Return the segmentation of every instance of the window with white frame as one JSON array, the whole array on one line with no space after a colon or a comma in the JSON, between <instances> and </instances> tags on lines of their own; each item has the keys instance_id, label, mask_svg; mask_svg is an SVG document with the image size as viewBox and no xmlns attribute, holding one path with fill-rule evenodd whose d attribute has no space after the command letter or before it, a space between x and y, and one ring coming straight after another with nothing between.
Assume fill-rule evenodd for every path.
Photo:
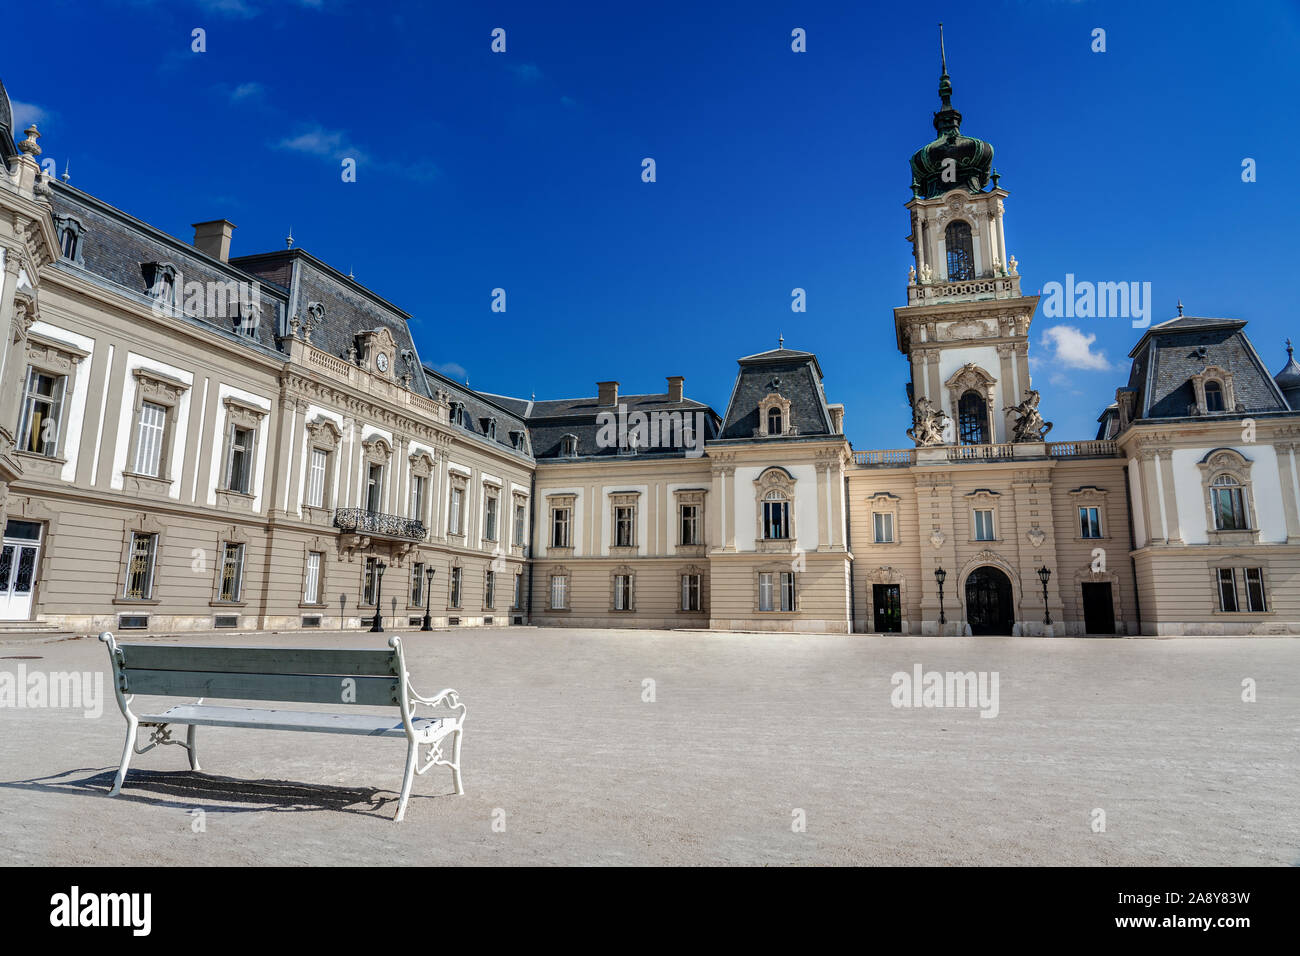
<instances>
[{"instance_id":1,"label":"window with white frame","mask_svg":"<svg viewBox=\"0 0 1300 956\"><path fill-rule=\"evenodd\" d=\"M242 576L244 564L244 543L228 542L223 543L221 571L220 600L224 602L239 602L242 594Z\"/></svg>"},{"instance_id":2,"label":"window with white frame","mask_svg":"<svg viewBox=\"0 0 1300 956\"><path fill-rule=\"evenodd\" d=\"M424 514L426 491L428 478L418 475L412 475L410 491L410 509L409 516L414 519L423 520Z\"/></svg>"},{"instance_id":3,"label":"window with white frame","mask_svg":"<svg viewBox=\"0 0 1300 956\"><path fill-rule=\"evenodd\" d=\"M224 486L226 490L244 494L250 494L253 470L253 453L256 432L254 428L241 426L237 423L230 423L227 430L227 466Z\"/></svg>"},{"instance_id":4,"label":"window with white frame","mask_svg":"<svg viewBox=\"0 0 1300 956\"><path fill-rule=\"evenodd\" d=\"M788 539L790 537L789 512L790 503L780 491L772 491L767 494L762 506L763 522L762 532L765 539L772 540Z\"/></svg>"},{"instance_id":5,"label":"window with white frame","mask_svg":"<svg viewBox=\"0 0 1300 956\"><path fill-rule=\"evenodd\" d=\"M514 545L517 547L524 547L526 543L527 510L525 504L517 500L514 506Z\"/></svg>"},{"instance_id":6,"label":"window with white frame","mask_svg":"<svg viewBox=\"0 0 1300 956\"><path fill-rule=\"evenodd\" d=\"M160 477L161 473L163 443L166 425L167 411L164 406L143 401L137 421L135 456L131 470L136 474L149 477Z\"/></svg>"},{"instance_id":7,"label":"window with white frame","mask_svg":"<svg viewBox=\"0 0 1300 956\"><path fill-rule=\"evenodd\" d=\"M312 448L310 458L306 502L308 506L322 508L325 504L325 494L330 452L320 448Z\"/></svg>"},{"instance_id":8,"label":"window with white frame","mask_svg":"<svg viewBox=\"0 0 1300 956\"><path fill-rule=\"evenodd\" d=\"M571 548L571 522L572 508L566 505L557 505L552 508L551 548Z\"/></svg>"},{"instance_id":9,"label":"window with white frame","mask_svg":"<svg viewBox=\"0 0 1300 956\"><path fill-rule=\"evenodd\" d=\"M795 592L795 573L787 571L779 572L759 572L759 611L792 611L796 609Z\"/></svg>"},{"instance_id":10,"label":"window with white frame","mask_svg":"<svg viewBox=\"0 0 1300 956\"><path fill-rule=\"evenodd\" d=\"M424 595L425 564L421 562L412 563L410 582L410 605L416 607L423 606L425 602Z\"/></svg>"},{"instance_id":11,"label":"window with white frame","mask_svg":"<svg viewBox=\"0 0 1300 956\"><path fill-rule=\"evenodd\" d=\"M1253 612L1263 612L1268 610L1264 587L1262 568L1256 567L1243 569L1246 598L1246 610Z\"/></svg>"},{"instance_id":12,"label":"window with white frame","mask_svg":"<svg viewBox=\"0 0 1300 956\"><path fill-rule=\"evenodd\" d=\"M701 544L700 533L700 506L692 503L683 503L680 507L680 536L679 543L688 546Z\"/></svg>"},{"instance_id":13,"label":"window with white frame","mask_svg":"<svg viewBox=\"0 0 1300 956\"><path fill-rule=\"evenodd\" d=\"M625 611L632 610L632 599L633 575L629 573L618 573L613 576L614 600L614 611Z\"/></svg>"},{"instance_id":14,"label":"window with white frame","mask_svg":"<svg viewBox=\"0 0 1300 956\"><path fill-rule=\"evenodd\" d=\"M462 522L464 495L464 491L462 487L452 486L451 493L448 520L448 534L457 535L463 534Z\"/></svg>"},{"instance_id":15,"label":"window with white frame","mask_svg":"<svg viewBox=\"0 0 1300 956\"><path fill-rule=\"evenodd\" d=\"M485 571L484 578L484 609L492 609L495 607L495 581L496 575L495 571L489 569Z\"/></svg>"},{"instance_id":16,"label":"window with white frame","mask_svg":"<svg viewBox=\"0 0 1300 956\"><path fill-rule=\"evenodd\" d=\"M681 576L681 611L701 611L701 577L699 573L689 572Z\"/></svg>"},{"instance_id":17,"label":"window with white frame","mask_svg":"<svg viewBox=\"0 0 1300 956\"><path fill-rule=\"evenodd\" d=\"M1101 538L1102 534L1099 508L1094 506L1079 506L1080 538Z\"/></svg>"},{"instance_id":18,"label":"window with white frame","mask_svg":"<svg viewBox=\"0 0 1300 956\"><path fill-rule=\"evenodd\" d=\"M67 376L50 374L29 365L27 373L17 447L21 451L51 457L57 456L58 449L61 414L67 381Z\"/></svg>"},{"instance_id":19,"label":"window with white frame","mask_svg":"<svg viewBox=\"0 0 1300 956\"><path fill-rule=\"evenodd\" d=\"M1245 489L1233 475L1221 474L1213 480L1210 491L1216 530L1249 530L1248 513L1246 509Z\"/></svg>"},{"instance_id":20,"label":"window with white frame","mask_svg":"<svg viewBox=\"0 0 1300 956\"><path fill-rule=\"evenodd\" d=\"M627 548L634 546L635 507L630 505L616 506L614 510L614 546Z\"/></svg>"},{"instance_id":21,"label":"window with white frame","mask_svg":"<svg viewBox=\"0 0 1300 956\"><path fill-rule=\"evenodd\" d=\"M127 576L123 594L124 598L132 600L150 600L152 596L156 550L158 535L153 533L133 532L129 551Z\"/></svg>"},{"instance_id":22,"label":"window with white frame","mask_svg":"<svg viewBox=\"0 0 1300 956\"><path fill-rule=\"evenodd\" d=\"M380 463L371 462L367 466L367 476L365 494L365 507L368 512L377 513L381 512L383 507L383 495L385 472L385 466Z\"/></svg>"},{"instance_id":23,"label":"window with white frame","mask_svg":"<svg viewBox=\"0 0 1300 956\"><path fill-rule=\"evenodd\" d=\"M523 574L518 572L513 575L514 580L513 589L513 600L512 607L516 609L522 608L523 604L523 590L522 586L523 578Z\"/></svg>"},{"instance_id":24,"label":"window with white frame","mask_svg":"<svg viewBox=\"0 0 1300 956\"><path fill-rule=\"evenodd\" d=\"M303 597L303 603L309 605L316 605L322 603L321 598L321 576L324 554L319 551L309 551L306 558Z\"/></svg>"},{"instance_id":25,"label":"window with white frame","mask_svg":"<svg viewBox=\"0 0 1300 956\"><path fill-rule=\"evenodd\" d=\"M1217 568L1216 573L1218 589L1219 607L1220 611L1229 612L1234 612L1238 611L1235 570L1231 568Z\"/></svg>"},{"instance_id":26,"label":"window with white frame","mask_svg":"<svg viewBox=\"0 0 1300 956\"><path fill-rule=\"evenodd\" d=\"M974 519L975 541L990 541L995 540L994 513L993 509L976 509L973 513Z\"/></svg>"},{"instance_id":27,"label":"window with white frame","mask_svg":"<svg viewBox=\"0 0 1300 956\"><path fill-rule=\"evenodd\" d=\"M484 540L492 542L497 541L498 495L495 491L489 489L486 493L484 508Z\"/></svg>"},{"instance_id":28,"label":"window with white frame","mask_svg":"<svg viewBox=\"0 0 1300 956\"><path fill-rule=\"evenodd\" d=\"M450 568L450 581L449 602L450 608L460 608L462 600L462 591L463 569L459 566Z\"/></svg>"},{"instance_id":29,"label":"window with white frame","mask_svg":"<svg viewBox=\"0 0 1300 956\"><path fill-rule=\"evenodd\" d=\"M874 512L873 517L874 543L894 543L894 515L890 513Z\"/></svg>"},{"instance_id":30,"label":"window with white frame","mask_svg":"<svg viewBox=\"0 0 1300 956\"><path fill-rule=\"evenodd\" d=\"M552 610L564 610L568 608L567 600L568 588L568 574L552 574L551 579L551 600L550 605Z\"/></svg>"},{"instance_id":31,"label":"window with white frame","mask_svg":"<svg viewBox=\"0 0 1300 956\"><path fill-rule=\"evenodd\" d=\"M378 557L367 557L365 561L363 582L362 605L373 605L377 603L379 583L378 566Z\"/></svg>"}]
</instances>

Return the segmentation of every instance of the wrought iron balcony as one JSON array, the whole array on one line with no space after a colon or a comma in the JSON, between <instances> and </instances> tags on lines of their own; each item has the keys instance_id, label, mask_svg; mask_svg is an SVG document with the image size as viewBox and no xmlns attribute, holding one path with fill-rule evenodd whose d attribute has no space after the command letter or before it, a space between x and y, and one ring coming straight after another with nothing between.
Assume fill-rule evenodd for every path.
<instances>
[{"instance_id":1,"label":"wrought iron balcony","mask_svg":"<svg viewBox=\"0 0 1300 956\"><path fill-rule=\"evenodd\" d=\"M416 540L426 537L426 529L421 520L374 512L368 509L336 509L334 517L334 526L342 530L359 534L375 535Z\"/></svg>"}]
</instances>

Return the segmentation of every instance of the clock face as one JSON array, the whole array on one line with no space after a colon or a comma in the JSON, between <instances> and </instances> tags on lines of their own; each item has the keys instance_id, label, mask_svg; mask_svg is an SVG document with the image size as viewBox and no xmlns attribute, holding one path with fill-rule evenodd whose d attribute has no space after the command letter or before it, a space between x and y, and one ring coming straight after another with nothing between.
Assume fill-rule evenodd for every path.
<instances>
[{"instance_id":1,"label":"clock face","mask_svg":"<svg viewBox=\"0 0 1300 956\"><path fill-rule=\"evenodd\" d=\"M380 352L376 359L376 366L380 372L385 372L388 370L389 362L387 353Z\"/></svg>"}]
</instances>

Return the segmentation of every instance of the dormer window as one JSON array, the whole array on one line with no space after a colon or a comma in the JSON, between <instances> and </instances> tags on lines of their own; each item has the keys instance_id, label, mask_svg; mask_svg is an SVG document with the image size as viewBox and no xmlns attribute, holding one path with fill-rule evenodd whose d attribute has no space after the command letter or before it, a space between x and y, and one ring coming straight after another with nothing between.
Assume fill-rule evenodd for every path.
<instances>
[{"instance_id":1,"label":"dormer window","mask_svg":"<svg viewBox=\"0 0 1300 956\"><path fill-rule=\"evenodd\" d=\"M1207 413L1221 412L1225 410L1225 404L1222 386L1216 381L1207 381L1204 386L1205 396L1205 405Z\"/></svg>"},{"instance_id":2,"label":"dormer window","mask_svg":"<svg viewBox=\"0 0 1300 956\"><path fill-rule=\"evenodd\" d=\"M145 277L149 284L148 293L159 306L173 308L178 307L177 292L179 282L176 267L170 263L146 263L144 267Z\"/></svg>"},{"instance_id":3,"label":"dormer window","mask_svg":"<svg viewBox=\"0 0 1300 956\"><path fill-rule=\"evenodd\" d=\"M1207 365L1203 371L1191 377L1195 403L1189 409L1190 414L1199 415L1229 412L1237 409L1237 400L1234 393L1233 375L1229 370L1213 365Z\"/></svg>"},{"instance_id":4,"label":"dormer window","mask_svg":"<svg viewBox=\"0 0 1300 956\"><path fill-rule=\"evenodd\" d=\"M765 438L770 437L791 436L797 434L793 418L791 401L773 389L759 401L757 412L758 426L755 430L755 437Z\"/></svg>"},{"instance_id":5,"label":"dormer window","mask_svg":"<svg viewBox=\"0 0 1300 956\"><path fill-rule=\"evenodd\" d=\"M495 440L497 435L497 420L494 418L489 418L484 421L485 433L488 439Z\"/></svg>"},{"instance_id":6,"label":"dormer window","mask_svg":"<svg viewBox=\"0 0 1300 956\"><path fill-rule=\"evenodd\" d=\"M566 435L561 439L560 448L560 453L562 457L576 457L578 441L576 435Z\"/></svg>"},{"instance_id":7,"label":"dormer window","mask_svg":"<svg viewBox=\"0 0 1300 956\"><path fill-rule=\"evenodd\" d=\"M776 407L768 409L767 418L767 431L769 435L781 435L783 432L783 427L781 410Z\"/></svg>"},{"instance_id":8,"label":"dormer window","mask_svg":"<svg viewBox=\"0 0 1300 956\"><path fill-rule=\"evenodd\" d=\"M84 265L82 241L83 227L77 219L66 216L60 216L55 219L62 257L79 265Z\"/></svg>"}]
</instances>

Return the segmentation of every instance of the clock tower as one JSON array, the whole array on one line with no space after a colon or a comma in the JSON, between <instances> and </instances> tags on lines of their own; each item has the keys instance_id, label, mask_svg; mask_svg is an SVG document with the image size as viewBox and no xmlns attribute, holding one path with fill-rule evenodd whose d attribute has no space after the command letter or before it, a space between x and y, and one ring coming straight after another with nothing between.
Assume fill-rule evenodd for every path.
<instances>
[{"instance_id":1,"label":"clock tower","mask_svg":"<svg viewBox=\"0 0 1300 956\"><path fill-rule=\"evenodd\" d=\"M937 138L915 152L911 159L910 241L914 262L908 273L907 305L894 309L897 345L912 365L907 397L914 410L916 444L991 444L1011 441L1015 417L1002 409L1019 404L1030 387L1027 334L1039 297L1021 295L1017 261L1007 250L1003 223L1004 199L1008 196L992 166L993 146L961 133L962 114L952 106L952 82L947 70L941 30L940 110L932 116Z\"/></svg>"}]
</instances>

